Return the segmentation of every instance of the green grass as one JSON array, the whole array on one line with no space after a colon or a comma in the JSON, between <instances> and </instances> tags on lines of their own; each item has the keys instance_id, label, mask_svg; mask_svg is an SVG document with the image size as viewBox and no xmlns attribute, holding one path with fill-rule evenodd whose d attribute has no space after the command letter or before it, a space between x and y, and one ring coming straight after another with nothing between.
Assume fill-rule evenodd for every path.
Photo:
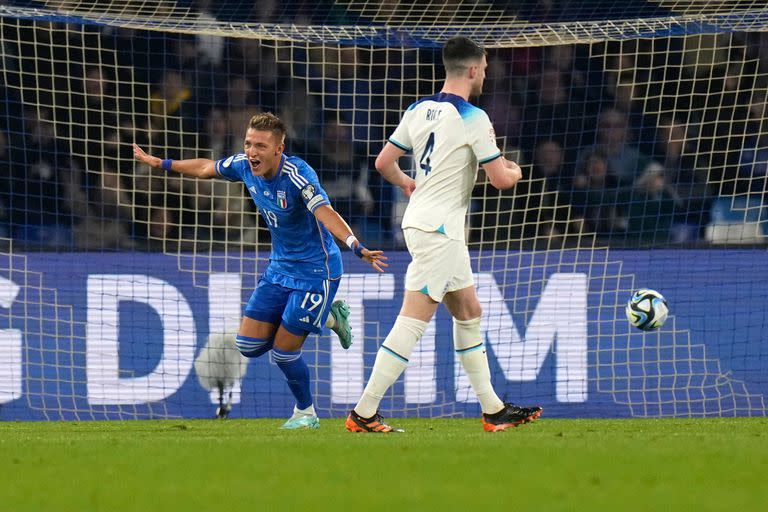
<instances>
[{"instance_id":1,"label":"green grass","mask_svg":"<svg viewBox=\"0 0 768 512\"><path fill-rule=\"evenodd\" d=\"M389 511L576 510L647 511L764 510L768 501L768 419L628 420L543 420L501 433L483 433L478 420L404 420L392 422L407 429L406 434L378 435L346 433L340 419L326 419L318 431L288 432L277 429L283 420L173 421L0 423L0 511L186 511L358 510Z\"/></svg>"}]
</instances>

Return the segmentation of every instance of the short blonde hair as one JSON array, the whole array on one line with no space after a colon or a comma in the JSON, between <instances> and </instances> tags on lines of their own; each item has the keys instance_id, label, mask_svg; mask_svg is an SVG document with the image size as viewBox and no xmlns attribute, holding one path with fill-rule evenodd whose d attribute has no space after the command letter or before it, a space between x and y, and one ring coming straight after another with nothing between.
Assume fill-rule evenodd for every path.
<instances>
[{"instance_id":1,"label":"short blonde hair","mask_svg":"<svg viewBox=\"0 0 768 512\"><path fill-rule=\"evenodd\" d=\"M285 123L279 118L273 114L268 112L264 112L255 115L251 118L248 125L248 129L253 129L259 131L270 131L283 143L287 130Z\"/></svg>"}]
</instances>

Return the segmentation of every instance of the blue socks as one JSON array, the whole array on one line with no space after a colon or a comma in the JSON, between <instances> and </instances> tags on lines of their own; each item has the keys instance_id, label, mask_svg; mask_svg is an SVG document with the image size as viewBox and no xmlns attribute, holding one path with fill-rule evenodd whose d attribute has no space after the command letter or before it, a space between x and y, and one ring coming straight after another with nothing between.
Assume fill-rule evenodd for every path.
<instances>
[{"instance_id":1,"label":"blue socks","mask_svg":"<svg viewBox=\"0 0 768 512\"><path fill-rule=\"evenodd\" d=\"M308 367L301 355L301 350L294 352L273 349L272 352L274 360L285 376L289 387L296 400L296 405L298 409L305 409L312 405L313 401L310 388L310 376Z\"/></svg>"},{"instance_id":2,"label":"blue socks","mask_svg":"<svg viewBox=\"0 0 768 512\"><path fill-rule=\"evenodd\" d=\"M237 335L236 340L236 345L238 349L245 357L254 358L259 357L270 350L273 345L273 339L269 339L255 338Z\"/></svg>"},{"instance_id":3,"label":"blue socks","mask_svg":"<svg viewBox=\"0 0 768 512\"><path fill-rule=\"evenodd\" d=\"M259 357L272 349L274 360L285 376L289 387L295 398L297 408L302 410L312 406L313 402L310 387L310 378L308 366L301 356L301 350L294 352L273 349L273 339L267 339L255 338L239 335L235 338L237 347L244 356L251 358Z\"/></svg>"}]
</instances>

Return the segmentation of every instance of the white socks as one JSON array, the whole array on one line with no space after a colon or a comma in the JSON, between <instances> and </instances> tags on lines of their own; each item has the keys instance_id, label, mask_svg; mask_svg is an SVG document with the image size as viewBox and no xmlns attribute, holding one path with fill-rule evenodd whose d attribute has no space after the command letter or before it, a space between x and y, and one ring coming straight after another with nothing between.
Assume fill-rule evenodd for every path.
<instances>
[{"instance_id":1,"label":"white socks","mask_svg":"<svg viewBox=\"0 0 768 512\"><path fill-rule=\"evenodd\" d=\"M408 317L398 316L396 322L377 354L372 374L358 403L354 409L362 418L369 418L377 412L381 400L386 392L395 382L406 368L413 349L426 329L428 323ZM453 320L453 336L456 353L467 375L484 413L491 414L503 409L503 403L492 387L487 356L480 332L480 318L469 320Z\"/></svg>"},{"instance_id":2,"label":"white socks","mask_svg":"<svg viewBox=\"0 0 768 512\"><path fill-rule=\"evenodd\" d=\"M304 409L300 409L295 405L294 407L293 416L301 415L308 416L317 416L313 403L310 406Z\"/></svg>"},{"instance_id":3,"label":"white socks","mask_svg":"<svg viewBox=\"0 0 768 512\"><path fill-rule=\"evenodd\" d=\"M456 353L468 377L474 391L478 398L483 412L489 414L497 412L503 408L503 403L499 398L492 387L488 362L484 344L480 332L480 318L464 321L453 318L453 336Z\"/></svg>"},{"instance_id":4,"label":"white socks","mask_svg":"<svg viewBox=\"0 0 768 512\"><path fill-rule=\"evenodd\" d=\"M380 402L387 390L391 387L406 368L413 349L422 336L428 324L419 320L403 316L398 316L392 329L385 340L377 354L372 373L358 404L354 408L357 414L364 418L370 418L377 412Z\"/></svg>"}]
</instances>

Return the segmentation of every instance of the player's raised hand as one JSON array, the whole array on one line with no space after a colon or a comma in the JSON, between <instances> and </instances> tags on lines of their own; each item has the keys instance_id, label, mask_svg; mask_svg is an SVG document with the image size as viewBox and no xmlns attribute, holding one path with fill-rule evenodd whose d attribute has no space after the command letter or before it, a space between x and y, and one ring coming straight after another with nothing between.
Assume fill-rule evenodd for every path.
<instances>
[{"instance_id":1,"label":"player's raised hand","mask_svg":"<svg viewBox=\"0 0 768 512\"><path fill-rule=\"evenodd\" d=\"M376 270L383 273L388 265L385 261L388 259L381 250L370 250L361 246L360 252L362 253L361 259L372 266Z\"/></svg>"},{"instance_id":2,"label":"player's raised hand","mask_svg":"<svg viewBox=\"0 0 768 512\"><path fill-rule=\"evenodd\" d=\"M135 143L133 143L134 157L138 160L154 168L160 168L162 164L162 159L153 156L148 154Z\"/></svg>"}]
</instances>

